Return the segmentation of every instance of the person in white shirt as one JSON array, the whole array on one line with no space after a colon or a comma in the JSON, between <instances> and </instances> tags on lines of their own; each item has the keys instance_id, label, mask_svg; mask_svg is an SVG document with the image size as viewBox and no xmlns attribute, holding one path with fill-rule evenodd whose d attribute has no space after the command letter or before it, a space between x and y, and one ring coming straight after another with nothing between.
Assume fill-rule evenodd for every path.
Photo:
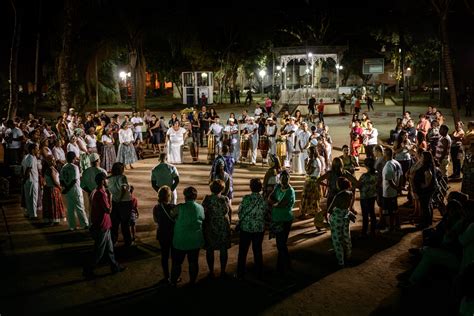
<instances>
[{"instance_id":1,"label":"person in white shirt","mask_svg":"<svg viewBox=\"0 0 474 316\"><path fill-rule=\"evenodd\" d=\"M56 162L56 167L58 171L60 171L62 167L66 162L66 157L63 147L62 149L63 141L62 139L56 139L54 143L54 146L52 150L53 157L55 158Z\"/></svg>"},{"instance_id":2,"label":"person in white shirt","mask_svg":"<svg viewBox=\"0 0 474 316\"><path fill-rule=\"evenodd\" d=\"M9 165L16 165L20 164L21 160L22 152L21 147L22 143L21 143L24 138L24 134L19 128L15 126L13 120L8 120L6 124L7 128L8 128L5 132L5 137L7 148L7 153L8 161Z\"/></svg>"},{"instance_id":3,"label":"person in white shirt","mask_svg":"<svg viewBox=\"0 0 474 316\"><path fill-rule=\"evenodd\" d=\"M84 139L86 144L87 150L87 151L89 154L94 153L98 153L97 146L97 139L95 133L95 127L90 127L87 134Z\"/></svg>"},{"instance_id":4,"label":"person in white shirt","mask_svg":"<svg viewBox=\"0 0 474 316\"><path fill-rule=\"evenodd\" d=\"M237 161L239 157L239 129L237 124L236 123L234 118L229 118L229 125L227 125L224 129L224 134L226 135L225 137L229 139L229 143L228 144L230 152L235 161Z\"/></svg>"},{"instance_id":5,"label":"person in white shirt","mask_svg":"<svg viewBox=\"0 0 474 316\"><path fill-rule=\"evenodd\" d=\"M292 156L295 149L295 143L296 133L299 127L295 124L295 120L294 116L289 118L289 123L286 125L281 134L287 137L286 141L287 143L287 155L284 164L285 167L289 167Z\"/></svg>"},{"instance_id":6,"label":"person in white shirt","mask_svg":"<svg viewBox=\"0 0 474 316\"><path fill-rule=\"evenodd\" d=\"M134 127L134 138L135 142L137 139L139 142L143 142L142 127L144 124L143 119L140 117L139 117L137 112L134 112L132 117L131 120L130 120Z\"/></svg>"},{"instance_id":7,"label":"person in white shirt","mask_svg":"<svg viewBox=\"0 0 474 316\"><path fill-rule=\"evenodd\" d=\"M403 174L402 168L399 162L393 159L393 149L387 146L384 150L384 158L386 162L384 167L382 171L383 199L383 216L386 221L387 217L389 220L389 225L387 229L382 232L392 231L399 227L398 206L397 200L398 192L398 188L400 179Z\"/></svg>"},{"instance_id":8,"label":"person in white shirt","mask_svg":"<svg viewBox=\"0 0 474 316\"><path fill-rule=\"evenodd\" d=\"M261 108L259 103L256 103L256 107L254 111L254 116L258 118L262 113L263 112L262 108Z\"/></svg>"},{"instance_id":9,"label":"person in white shirt","mask_svg":"<svg viewBox=\"0 0 474 316\"><path fill-rule=\"evenodd\" d=\"M296 135L296 149L299 153L298 157L300 161L299 162L299 166L301 166L301 170L297 170L298 171L297 173L301 174L304 172L304 168L306 161L308 157L308 148L310 145L310 138L311 134L308 130L308 125L306 122L302 122L301 126ZM292 171L296 172L296 169Z\"/></svg>"},{"instance_id":10,"label":"person in white shirt","mask_svg":"<svg viewBox=\"0 0 474 316\"><path fill-rule=\"evenodd\" d=\"M73 152L75 153L77 158L81 157L80 156L80 151L79 147L77 143L77 139L74 135L70 137L70 142L68 143L66 148L67 152Z\"/></svg>"},{"instance_id":11,"label":"person in white shirt","mask_svg":"<svg viewBox=\"0 0 474 316\"><path fill-rule=\"evenodd\" d=\"M215 122L211 124L211 125L207 134L208 137L210 134L213 134L215 138L215 151L216 155L217 155L221 154L222 150L222 139L224 127L220 124L220 120L219 116L215 116Z\"/></svg>"},{"instance_id":12,"label":"person in white shirt","mask_svg":"<svg viewBox=\"0 0 474 316\"><path fill-rule=\"evenodd\" d=\"M28 153L23 159L21 164L22 170L23 182L24 204L26 208L25 211L25 216L31 219L38 219L37 209L39 186L38 162L37 157L39 154L39 146L35 143L31 143L28 147Z\"/></svg>"},{"instance_id":13,"label":"person in white shirt","mask_svg":"<svg viewBox=\"0 0 474 316\"><path fill-rule=\"evenodd\" d=\"M378 131L377 129L373 127L373 123L369 120L367 123L367 129L364 130L363 134L365 150L366 150L366 156L369 157L373 158L374 156L373 151L374 147L378 144Z\"/></svg>"},{"instance_id":14,"label":"person in white shirt","mask_svg":"<svg viewBox=\"0 0 474 316\"><path fill-rule=\"evenodd\" d=\"M276 122L270 117L266 119L265 134L268 138L269 142L269 155L275 155L276 153L276 137L277 129Z\"/></svg>"},{"instance_id":15,"label":"person in white shirt","mask_svg":"<svg viewBox=\"0 0 474 316\"><path fill-rule=\"evenodd\" d=\"M247 124L244 125L244 130L245 128L248 132L250 136L250 141L249 148L251 155L251 164L254 165L256 164L257 153L258 139L258 126L259 125L254 122L255 121L254 117L249 117L248 120Z\"/></svg>"},{"instance_id":16,"label":"person in white shirt","mask_svg":"<svg viewBox=\"0 0 474 316\"><path fill-rule=\"evenodd\" d=\"M117 154L117 162L122 162L125 166L129 165L132 170L133 166L132 164L138 160L135 149L133 145L134 141L134 137L133 132L131 128L133 125L131 122L123 124L125 125L119 131L119 146Z\"/></svg>"},{"instance_id":17,"label":"person in white shirt","mask_svg":"<svg viewBox=\"0 0 474 316\"><path fill-rule=\"evenodd\" d=\"M60 181L63 188L62 192L65 196L67 201L67 213L66 215L70 231L76 230L76 213L82 229L87 229L89 224L84 205L83 193L80 184L80 174L79 167L74 162L78 159L74 152L68 152L66 156L67 162L60 171Z\"/></svg>"}]
</instances>

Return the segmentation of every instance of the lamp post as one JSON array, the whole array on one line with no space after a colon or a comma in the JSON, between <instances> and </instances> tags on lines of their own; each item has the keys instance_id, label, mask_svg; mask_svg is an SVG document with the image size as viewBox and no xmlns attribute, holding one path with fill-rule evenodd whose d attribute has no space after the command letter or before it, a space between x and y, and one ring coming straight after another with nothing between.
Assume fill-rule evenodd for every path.
<instances>
[{"instance_id":1,"label":"lamp post","mask_svg":"<svg viewBox=\"0 0 474 316\"><path fill-rule=\"evenodd\" d=\"M125 91L125 103L127 103L128 97L128 90L127 81L127 77L129 78L131 77L131 73L129 72L121 71L119 74L120 78L124 81Z\"/></svg>"},{"instance_id":2,"label":"lamp post","mask_svg":"<svg viewBox=\"0 0 474 316\"><path fill-rule=\"evenodd\" d=\"M337 63L336 66L336 88L338 89L340 84L339 82L340 80L339 76L340 78L339 72L340 74L340 70L343 70L343 66Z\"/></svg>"},{"instance_id":3,"label":"lamp post","mask_svg":"<svg viewBox=\"0 0 474 316\"><path fill-rule=\"evenodd\" d=\"M259 75L261 78L262 94L264 94L264 78L266 74L266 70L263 69L259 71Z\"/></svg>"}]
</instances>

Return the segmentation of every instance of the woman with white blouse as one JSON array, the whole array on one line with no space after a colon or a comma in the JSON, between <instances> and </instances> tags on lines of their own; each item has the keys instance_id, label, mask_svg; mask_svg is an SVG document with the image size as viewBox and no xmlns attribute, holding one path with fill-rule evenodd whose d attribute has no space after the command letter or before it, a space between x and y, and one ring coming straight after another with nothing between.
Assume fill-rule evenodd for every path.
<instances>
[{"instance_id":1,"label":"woman with white blouse","mask_svg":"<svg viewBox=\"0 0 474 316\"><path fill-rule=\"evenodd\" d=\"M135 149L133 145L134 141L134 137L133 132L130 126L134 126L130 123L126 123L119 131L119 146L117 156L117 162L122 162L125 166L129 165L132 170L133 166L132 164L138 160Z\"/></svg>"},{"instance_id":2,"label":"woman with white blouse","mask_svg":"<svg viewBox=\"0 0 474 316\"><path fill-rule=\"evenodd\" d=\"M89 154L94 153L98 153L97 146L97 139L95 133L95 129L94 127L90 127L88 131L88 135L85 136L85 139L87 150Z\"/></svg>"},{"instance_id":3,"label":"woman with white blouse","mask_svg":"<svg viewBox=\"0 0 474 316\"><path fill-rule=\"evenodd\" d=\"M168 150L168 158L167 160L169 163L180 164L182 163L182 148L187 131L185 128L180 127L180 121L175 121L172 128L168 129L166 136L167 136Z\"/></svg>"},{"instance_id":4,"label":"woman with white blouse","mask_svg":"<svg viewBox=\"0 0 474 316\"><path fill-rule=\"evenodd\" d=\"M101 167L107 171L107 172L111 172L113 164L116 162L116 153L114 143L114 139L112 135L113 130L110 128L106 128L103 134L102 133L101 141L103 145L103 147L101 159Z\"/></svg>"}]
</instances>

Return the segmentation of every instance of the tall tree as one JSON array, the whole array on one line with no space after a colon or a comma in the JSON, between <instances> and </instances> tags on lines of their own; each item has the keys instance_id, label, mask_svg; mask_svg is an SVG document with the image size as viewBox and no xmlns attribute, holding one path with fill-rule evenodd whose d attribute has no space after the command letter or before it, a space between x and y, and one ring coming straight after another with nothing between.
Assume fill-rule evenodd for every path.
<instances>
[{"instance_id":1,"label":"tall tree","mask_svg":"<svg viewBox=\"0 0 474 316\"><path fill-rule=\"evenodd\" d=\"M18 54L20 45L21 33L21 22L22 10L14 0L10 0L10 1L14 15L14 21L12 39L10 55L9 76L10 84L10 96L7 115L8 118L12 118L16 116L16 112L18 108Z\"/></svg>"},{"instance_id":2,"label":"tall tree","mask_svg":"<svg viewBox=\"0 0 474 316\"><path fill-rule=\"evenodd\" d=\"M62 40L62 45L59 57L58 71L59 87L59 98L61 111L64 112L72 105L73 95L71 89L71 77L72 71L71 71L73 60L72 61L73 49L73 41L75 25L75 17L78 7L78 0L65 0L64 5L63 21Z\"/></svg>"},{"instance_id":3,"label":"tall tree","mask_svg":"<svg viewBox=\"0 0 474 316\"><path fill-rule=\"evenodd\" d=\"M459 113L457 105L457 97L451 55L449 41L448 24L447 22L448 18L448 14L455 0L431 0L431 3L439 17L441 38L442 59L444 64L446 79L448 86L450 101L451 108L453 115L455 125L460 119Z\"/></svg>"}]
</instances>

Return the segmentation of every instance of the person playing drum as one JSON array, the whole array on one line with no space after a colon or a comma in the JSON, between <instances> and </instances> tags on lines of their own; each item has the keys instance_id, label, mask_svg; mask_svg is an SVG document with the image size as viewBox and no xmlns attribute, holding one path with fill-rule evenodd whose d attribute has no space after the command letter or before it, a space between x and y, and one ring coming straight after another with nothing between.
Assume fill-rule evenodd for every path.
<instances>
[{"instance_id":1,"label":"person playing drum","mask_svg":"<svg viewBox=\"0 0 474 316\"><path fill-rule=\"evenodd\" d=\"M229 149L231 154L235 161L237 161L239 157L238 144L239 146L239 132L238 125L235 124L235 119L231 118L228 119L229 123L230 124L225 127L223 132L228 136L230 140L229 145Z\"/></svg>"},{"instance_id":2,"label":"person playing drum","mask_svg":"<svg viewBox=\"0 0 474 316\"><path fill-rule=\"evenodd\" d=\"M277 129L276 122L271 118L267 118L266 122L265 133L264 135L268 137L269 143L269 155L275 155L276 153L276 139Z\"/></svg>"},{"instance_id":3,"label":"person playing drum","mask_svg":"<svg viewBox=\"0 0 474 316\"><path fill-rule=\"evenodd\" d=\"M222 150L222 138L224 127L220 124L220 120L219 116L215 116L215 122L211 124L211 125L207 134L208 137L211 133L214 136L215 140L215 153L217 154L221 154Z\"/></svg>"},{"instance_id":4,"label":"person playing drum","mask_svg":"<svg viewBox=\"0 0 474 316\"><path fill-rule=\"evenodd\" d=\"M254 165L256 164L257 153L258 137L258 124L255 123L254 117L249 117L247 123L244 127L248 132L250 136L250 141L249 148L251 152L251 164Z\"/></svg>"}]
</instances>

